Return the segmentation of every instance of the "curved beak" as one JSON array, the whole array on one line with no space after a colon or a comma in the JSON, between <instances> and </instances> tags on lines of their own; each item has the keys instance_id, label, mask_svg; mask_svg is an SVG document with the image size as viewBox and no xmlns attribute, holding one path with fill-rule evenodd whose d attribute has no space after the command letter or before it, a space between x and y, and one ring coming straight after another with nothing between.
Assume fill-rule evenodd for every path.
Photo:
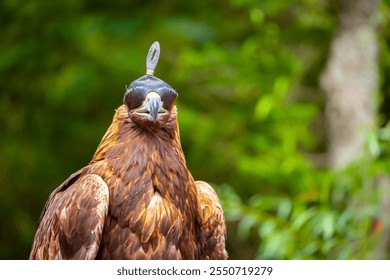
<instances>
[{"instance_id":1,"label":"curved beak","mask_svg":"<svg viewBox=\"0 0 390 280\"><path fill-rule=\"evenodd\" d=\"M160 114L162 114L166 113L166 110L161 106L163 105L161 99L160 95L157 93L152 91L147 94L147 95L144 102L141 106L141 107L136 110L137 113L145 115L152 121L156 123L158 119Z\"/></svg>"},{"instance_id":2,"label":"curved beak","mask_svg":"<svg viewBox=\"0 0 390 280\"><path fill-rule=\"evenodd\" d=\"M151 116L154 123L157 121L159 110L160 112L160 108L162 108L162 104L160 96L156 93L155 92L151 92L147 95L146 100L148 102L146 102L149 107L149 113Z\"/></svg>"}]
</instances>

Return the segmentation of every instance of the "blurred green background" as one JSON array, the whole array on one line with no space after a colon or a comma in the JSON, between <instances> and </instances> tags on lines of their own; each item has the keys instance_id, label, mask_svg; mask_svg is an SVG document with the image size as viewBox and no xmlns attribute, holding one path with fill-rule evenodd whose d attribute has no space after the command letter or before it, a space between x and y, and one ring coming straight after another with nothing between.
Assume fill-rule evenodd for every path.
<instances>
[{"instance_id":1,"label":"blurred green background","mask_svg":"<svg viewBox=\"0 0 390 280\"><path fill-rule=\"evenodd\" d=\"M390 172L390 131L386 123L390 118L390 53L389 2L382 0L375 18L378 23L379 69L380 78L375 134L366 136L370 153L342 170L336 170L324 163L327 152L327 137L324 113L326 98L320 86L320 78L329 56L331 42L338 25L339 2L330 0L264 0L154 1L2 0L0 6L0 259L27 259L30 251L37 221L48 195L72 173L88 163L112 119L115 109L121 104L126 85L144 74L146 53L152 42L158 39L162 49L156 76L166 81L179 92L178 107L181 138L189 169L195 178L210 182L216 189L223 203L228 227L228 249L231 259L365 259L376 257L375 252L383 251L379 258L390 258L389 244L386 240L388 224L383 218L381 199L389 195L378 190L379 177Z\"/></svg>"}]
</instances>

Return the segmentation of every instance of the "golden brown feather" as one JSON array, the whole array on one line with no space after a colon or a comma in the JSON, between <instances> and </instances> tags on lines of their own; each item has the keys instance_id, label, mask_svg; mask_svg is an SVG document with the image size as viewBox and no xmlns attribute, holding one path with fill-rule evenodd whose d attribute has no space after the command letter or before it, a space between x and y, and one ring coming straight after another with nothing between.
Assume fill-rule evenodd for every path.
<instances>
[{"instance_id":1,"label":"golden brown feather","mask_svg":"<svg viewBox=\"0 0 390 280\"><path fill-rule=\"evenodd\" d=\"M50 198L42 216L36 234L32 250L31 249L30 259L94 259L98 251L101 240L104 222L106 218L108 210L108 189L106 183L97 175L90 174L83 177L75 183L62 192L54 192Z\"/></svg>"},{"instance_id":2,"label":"golden brown feather","mask_svg":"<svg viewBox=\"0 0 390 280\"><path fill-rule=\"evenodd\" d=\"M29 259L226 259L225 243L226 233L222 208L216 194L209 185L203 182L195 182L187 168L179 137L176 107L157 121L156 125L146 128L134 123L126 105L122 105L116 111L113 121L98 147L89 165L72 175L58 188L50 196L40 219L31 254Z\"/></svg>"},{"instance_id":3,"label":"golden brown feather","mask_svg":"<svg viewBox=\"0 0 390 280\"><path fill-rule=\"evenodd\" d=\"M199 227L199 231L198 242L200 258L203 259L227 259L228 255L225 249L226 231L224 216L221 204L217 195L213 188L205 182L201 181L196 181L198 206L197 211L197 219Z\"/></svg>"}]
</instances>

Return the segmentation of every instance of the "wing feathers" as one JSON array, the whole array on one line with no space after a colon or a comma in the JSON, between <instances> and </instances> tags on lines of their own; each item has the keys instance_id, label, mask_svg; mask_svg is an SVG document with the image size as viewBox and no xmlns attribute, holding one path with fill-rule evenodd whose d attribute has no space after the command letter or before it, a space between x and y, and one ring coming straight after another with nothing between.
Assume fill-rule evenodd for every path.
<instances>
[{"instance_id":1,"label":"wing feathers","mask_svg":"<svg viewBox=\"0 0 390 280\"><path fill-rule=\"evenodd\" d=\"M107 215L108 209L109 194L107 185L99 175L90 174L82 177L63 190L57 189L51 196L45 208L45 211L38 226L30 256L30 259L94 259L98 251L105 219Z\"/></svg>"},{"instance_id":2,"label":"wing feathers","mask_svg":"<svg viewBox=\"0 0 390 280\"><path fill-rule=\"evenodd\" d=\"M225 249L226 229L223 211L221 204L217 195L213 188L208 184L202 181L196 181L195 183L197 187L198 203L197 219L200 229L200 234L198 242L199 251L201 259L227 259L228 255Z\"/></svg>"}]
</instances>

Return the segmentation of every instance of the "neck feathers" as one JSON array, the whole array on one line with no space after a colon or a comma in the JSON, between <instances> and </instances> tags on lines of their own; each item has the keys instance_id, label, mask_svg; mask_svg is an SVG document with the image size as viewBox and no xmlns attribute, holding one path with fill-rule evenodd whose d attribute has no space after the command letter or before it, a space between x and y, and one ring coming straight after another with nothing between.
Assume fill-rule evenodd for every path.
<instances>
[{"instance_id":1,"label":"neck feathers","mask_svg":"<svg viewBox=\"0 0 390 280\"><path fill-rule=\"evenodd\" d=\"M178 156L185 162L184 154L181 147L180 141L176 107L173 108L169 119L165 126L161 128L157 128L143 129L132 122L128 115L126 105L121 105L116 111L112 123L103 137L90 163L94 163L112 157L127 156L131 156L134 151L145 149L145 153L150 147L147 146L156 146L160 149L174 149Z\"/></svg>"}]
</instances>

